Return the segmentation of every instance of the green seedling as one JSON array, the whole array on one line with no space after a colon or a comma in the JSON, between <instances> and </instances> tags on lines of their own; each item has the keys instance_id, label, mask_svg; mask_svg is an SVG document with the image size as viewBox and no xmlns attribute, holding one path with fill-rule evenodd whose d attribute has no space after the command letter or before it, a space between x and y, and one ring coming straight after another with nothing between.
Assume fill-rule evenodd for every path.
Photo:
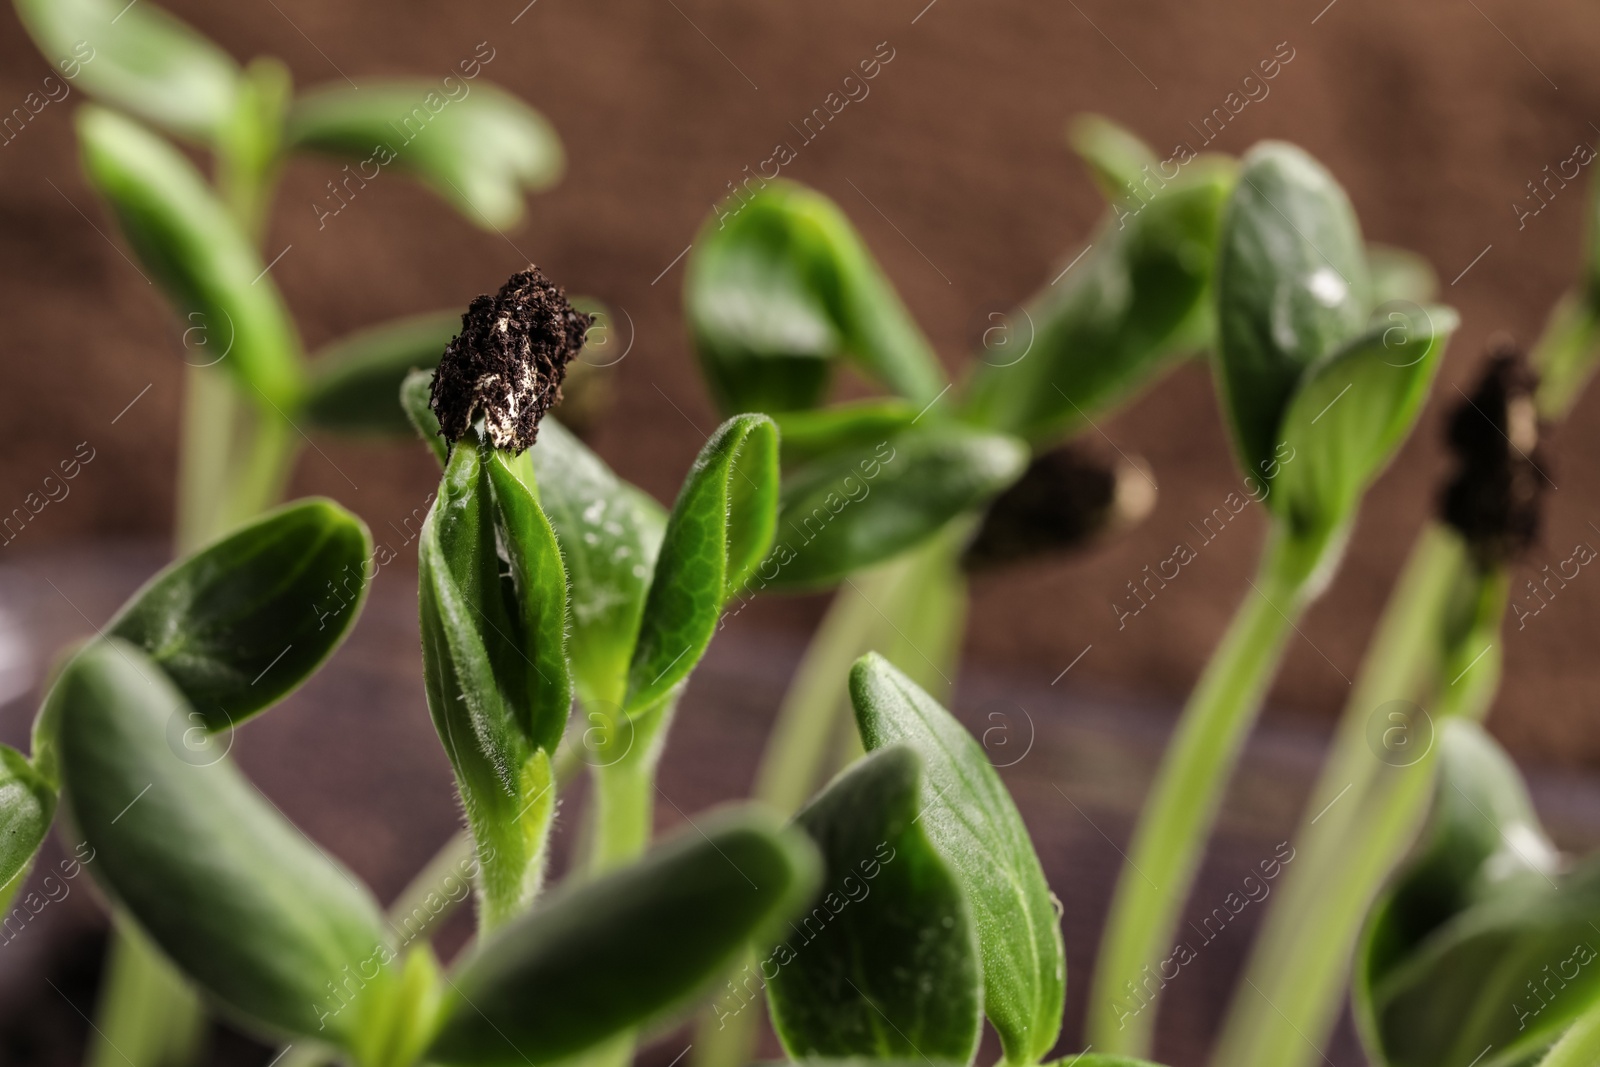
<instances>
[{"instance_id":1,"label":"green seedling","mask_svg":"<svg viewBox=\"0 0 1600 1067\"><path fill-rule=\"evenodd\" d=\"M1363 493L1390 460L1419 414L1457 316L1448 308L1377 304L1367 255L1351 206L1335 180L1303 151L1270 141L1254 148L1244 159L1224 217L1215 281L1217 335L1215 376L1240 466L1264 494L1272 525L1257 577L1184 710L1139 822L1103 937L1090 1004L1089 1038L1099 1048L1140 1055L1150 1047L1158 989L1145 979L1167 953L1225 786L1299 615L1327 584L1336 568Z\"/></svg>"},{"instance_id":2,"label":"green seedling","mask_svg":"<svg viewBox=\"0 0 1600 1067\"><path fill-rule=\"evenodd\" d=\"M271 271L292 249L263 249L283 165L309 152L344 165L310 209L322 240L346 209L368 210L359 193L386 172L405 174L434 190L478 227L504 230L522 217L524 195L553 185L564 167L561 145L549 123L530 107L487 82L496 51L484 41L438 82L362 77L295 93L286 65L268 56L242 65L202 33L152 3L125 5L109 0L14 0L19 19L44 57L100 103L79 107L75 117L85 173L120 228L141 274L162 289L176 317L187 374L180 438L175 542L183 554L248 521L280 500L297 455L312 432L373 437L406 432L393 407L395 392L409 368L434 365L459 321L454 313L413 315L362 330L309 357ZM125 1066L127 1049L151 1048L156 1059L181 1064L192 1058L198 1031L194 1003L155 958L118 939L96 1029L95 1067ZM209 182L179 145L209 154L214 178Z\"/></svg>"},{"instance_id":3,"label":"green seedling","mask_svg":"<svg viewBox=\"0 0 1600 1067\"><path fill-rule=\"evenodd\" d=\"M1565 418L1593 371L1600 349L1600 299L1591 280L1600 255L1592 236L1600 200L1590 191L1584 277L1552 310L1545 331L1527 361L1513 348L1496 352L1474 393L1457 405L1448 432L1458 463L1441 499L1441 513L1421 534L1377 628L1296 837L1297 861L1279 888L1244 976L1258 988L1275 990L1271 1005L1254 995L1237 994L1217 1046L1214 1062L1232 1067L1272 1067L1312 1063L1304 1038L1317 1042L1335 1025L1361 921L1387 876L1400 861L1426 809L1435 765L1427 746L1447 719L1479 720L1487 713L1499 684L1501 631L1510 593L1509 567L1529 550L1539 530L1540 500L1547 490L1545 424ZM1373 720L1393 742L1373 745Z\"/></svg>"}]
</instances>

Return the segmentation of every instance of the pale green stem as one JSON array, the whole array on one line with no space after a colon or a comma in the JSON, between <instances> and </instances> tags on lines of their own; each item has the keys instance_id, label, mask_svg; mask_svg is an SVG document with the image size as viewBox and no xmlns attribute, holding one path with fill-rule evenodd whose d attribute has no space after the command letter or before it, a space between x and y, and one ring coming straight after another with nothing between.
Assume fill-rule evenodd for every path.
<instances>
[{"instance_id":1,"label":"pale green stem","mask_svg":"<svg viewBox=\"0 0 1600 1067\"><path fill-rule=\"evenodd\" d=\"M176 555L183 556L211 538L224 525L221 516L229 474L229 464L238 399L234 385L216 367L190 367L186 374L179 450L175 544Z\"/></svg>"},{"instance_id":2,"label":"pale green stem","mask_svg":"<svg viewBox=\"0 0 1600 1067\"><path fill-rule=\"evenodd\" d=\"M231 474L222 519L224 532L246 523L278 503L283 497L292 465L298 453L300 440L298 433L285 418L274 412L256 409L244 421L244 446Z\"/></svg>"},{"instance_id":3,"label":"pale green stem","mask_svg":"<svg viewBox=\"0 0 1600 1067\"><path fill-rule=\"evenodd\" d=\"M1318 1005L1312 993L1282 992L1296 986L1324 985L1324 976L1313 974L1307 960L1343 943L1347 956L1355 931L1335 929L1327 908L1339 907L1352 885L1370 882L1378 849L1352 857L1346 845L1382 814L1374 810L1369 795L1378 777L1395 777L1371 746L1368 723L1381 706L1392 700L1425 701L1435 689L1439 671L1441 622L1463 568L1472 566L1461 540L1445 527L1429 526L1420 537L1386 607L1341 718L1323 770L1293 838L1294 859L1284 870L1218 1041L1211 1062L1229 1067L1278 1065L1305 1055L1299 1032L1320 1044L1327 1033L1312 1022L1336 1011L1337 995ZM1338 964L1335 989L1341 989L1346 964ZM1302 1017L1291 1013L1285 1003L1306 1005Z\"/></svg>"},{"instance_id":4,"label":"pale green stem","mask_svg":"<svg viewBox=\"0 0 1600 1067\"><path fill-rule=\"evenodd\" d=\"M1253 976L1249 970L1236 992L1232 1015L1211 1062L1221 1067L1308 1067L1322 1061L1321 1049L1335 1026L1347 986L1355 946L1372 905L1390 872L1401 862L1423 822L1433 793L1437 763L1437 733L1450 719L1482 719L1499 681L1499 654L1491 651L1451 680L1436 675L1423 699L1430 705L1434 736L1432 747L1415 764L1393 767L1373 758L1377 769L1331 850L1333 861L1321 864L1321 880L1310 895L1304 924L1295 930L1291 943L1275 947L1274 963L1293 953L1287 964Z\"/></svg>"},{"instance_id":5,"label":"pale green stem","mask_svg":"<svg viewBox=\"0 0 1600 1067\"><path fill-rule=\"evenodd\" d=\"M1160 988L1160 963L1173 952L1179 920L1226 786L1307 597L1307 585L1337 551L1337 536L1311 543L1293 538L1275 525L1255 583L1240 607L1183 711L1143 811L1115 892L1100 951L1090 998L1086 1037L1098 1052L1135 1056L1148 1055Z\"/></svg>"},{"instance_id":6,"label":"pale green stem","mask_svg":"<svg viewBox=\"0 0 1600 1067\"><path fill-rule=\"evenodd\" d=\"M1537 1067L1593 1067L1600 1062L1600 1004L1596 1004L1576 1020L1539 1063Z\"/></svg>"},{"instance_id":7,"label":"pale green stem","mask_svg":"<svg viewBox=\"0 0 1600 1067\"><path fill-rule=\"evenodd\" d=\"M109 950L94 1035L85 1059L87 1067L174 1067L193 1062L198 1052L205 1022L199 1000L177 972L124 916L118 916Z\"/></svg>"},{"instance_id":8,"label":"pale green stem","mask_svg":"<svg viewBox=\"0 0 1600 1067\"><path fill-rule=\"evenodd\" d=\"M631 730L611 736L594 756L589 834L580 878L595 878L630 863L645 851L652 837L656 771L679 694L676 690L663 702L632 717Z\"/></svg>"},{"instance_id":9,"label":"pale green stem","mask_svg":"<svg viewBox=\"0 0 1600 1067\"><path fill-rule=\"evenodd\" d=\"M873 646L875 636L884 628L878 606L887 601L908 562L903 560L873 569L839 589L819 628L811 640L782 701L759 766L752 795L785 816L794 813L813 792L823 769L836 724L849 706L847 679L852 664Z\"/></svg>"},{"instance_id":10,"label":"pale green stem","mask_svg":"<svg viewBox=\"0 0 1600 1067\"><path fill-rule=\"evenodd\" d=\"M591 775L592 789L582 864L572 875L579 880L596 878L631 863L646 851L652 836L656 771L680 692L681 686L659 704L633 716L630 729L608 731L605 741L588 755L596 762ZM623 1067L632 1061L636 1038L631 1032L616 1035L611 1040L564 1063L562 1067Z\"/></svg>"},{"instance_id":11,"label":"pale green stem","mask_svg":"<svg viewBox=\"0 0 1600 1067\"><path fill-rule=\"evenodd\" d=\"M407 933L409 941L419 941L431 935L467 896L454 891L463 869L472 867L475 848L470 831L462 827L455 833L399 893L387 911L390 922L399 930ZM286 1046L276 1067L322 1067L337 1060L339 1052L326 1046L302 1041ZM553 767L558 790L569 783L582 765L583 747L570 733L554 756ZM429 898L440 898L430 908ZM428 917L419 920L418 912Z\"/></svg>"}]
</instances>

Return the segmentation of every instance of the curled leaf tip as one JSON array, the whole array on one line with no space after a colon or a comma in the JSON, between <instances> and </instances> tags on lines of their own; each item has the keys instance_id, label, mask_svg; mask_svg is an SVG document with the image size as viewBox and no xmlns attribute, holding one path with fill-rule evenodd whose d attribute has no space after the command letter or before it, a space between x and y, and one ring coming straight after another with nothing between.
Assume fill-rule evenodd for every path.
<instances>
[{"instance_id":1,"label":"curled leaf tip","mask_svg":"<svg viewBox=\"0 0 1600 1067\"><path fill-rule=\"evenodd\" d=\"M1548 455L1540 440L1545 427L1541 424L1535 402L1538 378L1525 353L1507 338L1491 344L1489 362L1475 391L1457 406L1448 423L1447 440L1459 468L1443 492L1440 508L1443 519L1465 537L1480 565L1486 568L1511 562L1527 552L1537 540L1541 524L1542 502L1547 485Z\"/></svg>"},{"instance_id":2,"label":"curled leaf tip","mask_svg":"<svg viewBox=\"0 0 1600 1067\"><path fill-rule=\"evenodd\" d=\"M571 306L563 289L550 281L536 265L512 276L495 296L479 295L462 317L461 333L448 344L431 388L430 406L438 418L442 435L453 444L467 434L477 416L483 416L485 437L493 447L519 454L535 443L539 420L562 399L561 385L569 363L581 349L593 318Z\"/></svg>"}]
</instances>

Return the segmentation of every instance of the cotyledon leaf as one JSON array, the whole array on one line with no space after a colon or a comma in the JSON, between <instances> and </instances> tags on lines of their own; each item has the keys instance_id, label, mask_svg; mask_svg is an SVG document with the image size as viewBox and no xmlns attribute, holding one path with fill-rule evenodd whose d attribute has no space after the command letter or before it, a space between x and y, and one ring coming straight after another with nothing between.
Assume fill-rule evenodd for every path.
<instances>
[{"instance_id":1,"label":"cotyledon leaf","mask_svg":"<svg viewBox=\"0 0 1600 1067\"><path fill-rule=\"evenodd\" d=\"M571 638L568 645L575 680L585 701L620 705L630 660L666 523L666 511L645 493L617 477L604 462L554 419L545 419L530 455L538 486L538 497L561 545L569 580Z\"/></svg>"},{"instance_id":2,"label":"cotyledon leaf","mask_svg":"<svg viewBox=\"0 0 1600 1067\"><path fill-rule=\"evenodd\" d=\"M564 889L485 940L450 978L442 1027L425 1060L448 1067L523 1067L571 1056L612 1036L654 1023L690 1002L754 942L760 945L808 900L817 882L816 854L802 834L778 827L768 816L749 812L701 821L699 828L653 850L638 862L608 876Z\"/></svg>"},{"instance_id":3,"label":"cotyledon leaf","mask_svg":"<svg viewBox=\"0 0 1600 1067\"><path fill-rule=\"evenodd\" d=\"M94 188L107 202L142 266L166 292L181 317L186 362L232 375L252 403L269 405L279 417L297 408L304 383L300 340L286 306L256 247L191 162L173 144L126 116L91 104L75 113L85 170Z\"/></svg>"},{"instance_id":4,"label":"cotyledon leaf","mask_svg":"<svg viewBox=\"0 0 1600 1067\"><path fill-rule=\"evenodd\" d=\"M725 602L743 587L772 542L779 488L777 431L770 417L748 414L731 417L707 440L686 479L666 525L630 664L625 709L630 715L656 704L690 672L710 642Z\"/></svg>"},{"instance_id":5,"label":"cotyledon leaf","mask_svg":"<svg viewBox=\"0 0 1600 1067\"><path fill-rule=\"evenodd\" d=\"M1296 146L1270 141L1259 144L1246 155L1223 220L1215 284L1217 307L1217 385L1232 427L1240 466L1253 475L1263 473L1279 440L1284 411L1305 369L1361 331L1371 309L1371 289L1366 252L1353 208L1341 187L1321 165Z\"/></svg>"},{"instance_id":6,"label":"cotyledon leaf","mask_svg":"<svg viewBox=\"0 0 1600 1067\"><path fill-rule=\"evenodd\" d=\"M1060 1031L1066 978L1066 963L1056 904L1017 808L979 745L948 712L881 656L870 654L857 662L851 673L850 690L862 739L868 751L903 743L920 755L924 766L921 821L928 836L952 866L968 898L977 928L982 960L985 1012L999 1035L1008 1063L1035 1064L1053 1045Z\"/></svg>"},{"instance_id":7,"label":"cotyledon leaf","mask_svg":"<svg viewBox=\"0 0 1600 1067\"><path fill-rule=\"evenodd\" d=\"M190 707L162 670L137 647L114 637L88 645L69 662L59 680L60 712L56 722L64 796L77 831L95 852L90 871L172 962L218 1003L256 1028L329 1042L361 1056L370 1020L384 1009L395 989L394 948L376 903L351 874L314 845L250 785L221 750L199 753L171 744L169 727L187 720Z\"/></svg>"},{"instance_id":8,"label":"cotyledon leaf","mask_svg":"<svg viewBox=\"0 0 1600 1067\"><path fill-rule=\"evenodd\" d=\"M114 0L16 0L16 11L43 54L88 92L182 134L203 140L216 140L233 116L242 73L237 63L215 43L153 3L128 4Z\"/></svg>"},{"instance_id":9,"label":"cotyledon leaf","mask_svg":"<svg viewBox=\"0 0 1600 1067\"><path fill-rule=\"evenodd\" d=\"M803 588L827 585L924 542L958 516L987 502L1023 474L1029 453L1021 439L946 423L908 427L861 445L848 445L798 468L785 481L773 549L756 574L760 587Z\"/></svg>"},{"instance_id":10,"label":"cotyledon leaf","mask_svg":"<svg viewBox=\"0 0 1600 1067\"><path fill-rule=\"evenodd\" d=\"M554 130L542 115L513 95L495 86L450 74L440 82L367 80L359 89L341 82L313 89L295 101L286 138L291 145L356 161L357 181L372 180L389 165L422 181L477 226L506 230L522 217L524 192L547 189L557 181L565 164L562 147Z\"/></svg>"},{"instance_id":11,"label":"cotyledon leaf","mask_svg":"<svg viewBox=\"0 0 1600 1067\"><path fill-rule=\"evenodd\" d=\"M774 1027L788 1052L794 1058L837 1057L907 1058L918 1055L966 1064L976 1051L981 1024L982 987L978 945L962 886L918 822L922 804L920 760L910 748L896 744L870 754L842 773L795 818L817 845L824 859L823 896L792 925L795 933L759 964L772 1008Z\"/></svg>"},{"instance_id":12,"label":"cotyledon leaf","mask_svg":"<svg viewBox=\"0 0 1600 1067\"><path fill-rule=\"evenodd\" d=\"M235 725L282 699L313 674L342 641L361 612L370 575L372 543L364 522L329 499L309 499L284 505L165 569L138 591L106 628L108 633L140 646L178 687L208 730L217 731Z\"/></svg>"}]
</instances>

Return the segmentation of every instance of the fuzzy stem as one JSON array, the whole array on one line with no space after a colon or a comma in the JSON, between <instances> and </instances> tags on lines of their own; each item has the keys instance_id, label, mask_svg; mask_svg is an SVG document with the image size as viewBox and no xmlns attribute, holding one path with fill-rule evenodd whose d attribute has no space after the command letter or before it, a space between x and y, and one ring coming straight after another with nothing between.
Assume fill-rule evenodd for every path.
<instances>
[{"instance_id":1,"label":"fuzzy stem","mask_svg":"<svg viewBox=\"0 0 1600 1067\"><path fill-rule=\"evenodd\" d=\"M1225 788L1307 596L1308 584L1336 550L1337 536L1299 540L1275 524L1258 575L1184 709L1145 806L1116 889L1102 942L1090 999L1087 1036L1094 1047L1112 1054L1144 1056L1151 1046L1159 975L1149 980L1171 948L1181 914Z\"/></svg>"}]
</instances>

